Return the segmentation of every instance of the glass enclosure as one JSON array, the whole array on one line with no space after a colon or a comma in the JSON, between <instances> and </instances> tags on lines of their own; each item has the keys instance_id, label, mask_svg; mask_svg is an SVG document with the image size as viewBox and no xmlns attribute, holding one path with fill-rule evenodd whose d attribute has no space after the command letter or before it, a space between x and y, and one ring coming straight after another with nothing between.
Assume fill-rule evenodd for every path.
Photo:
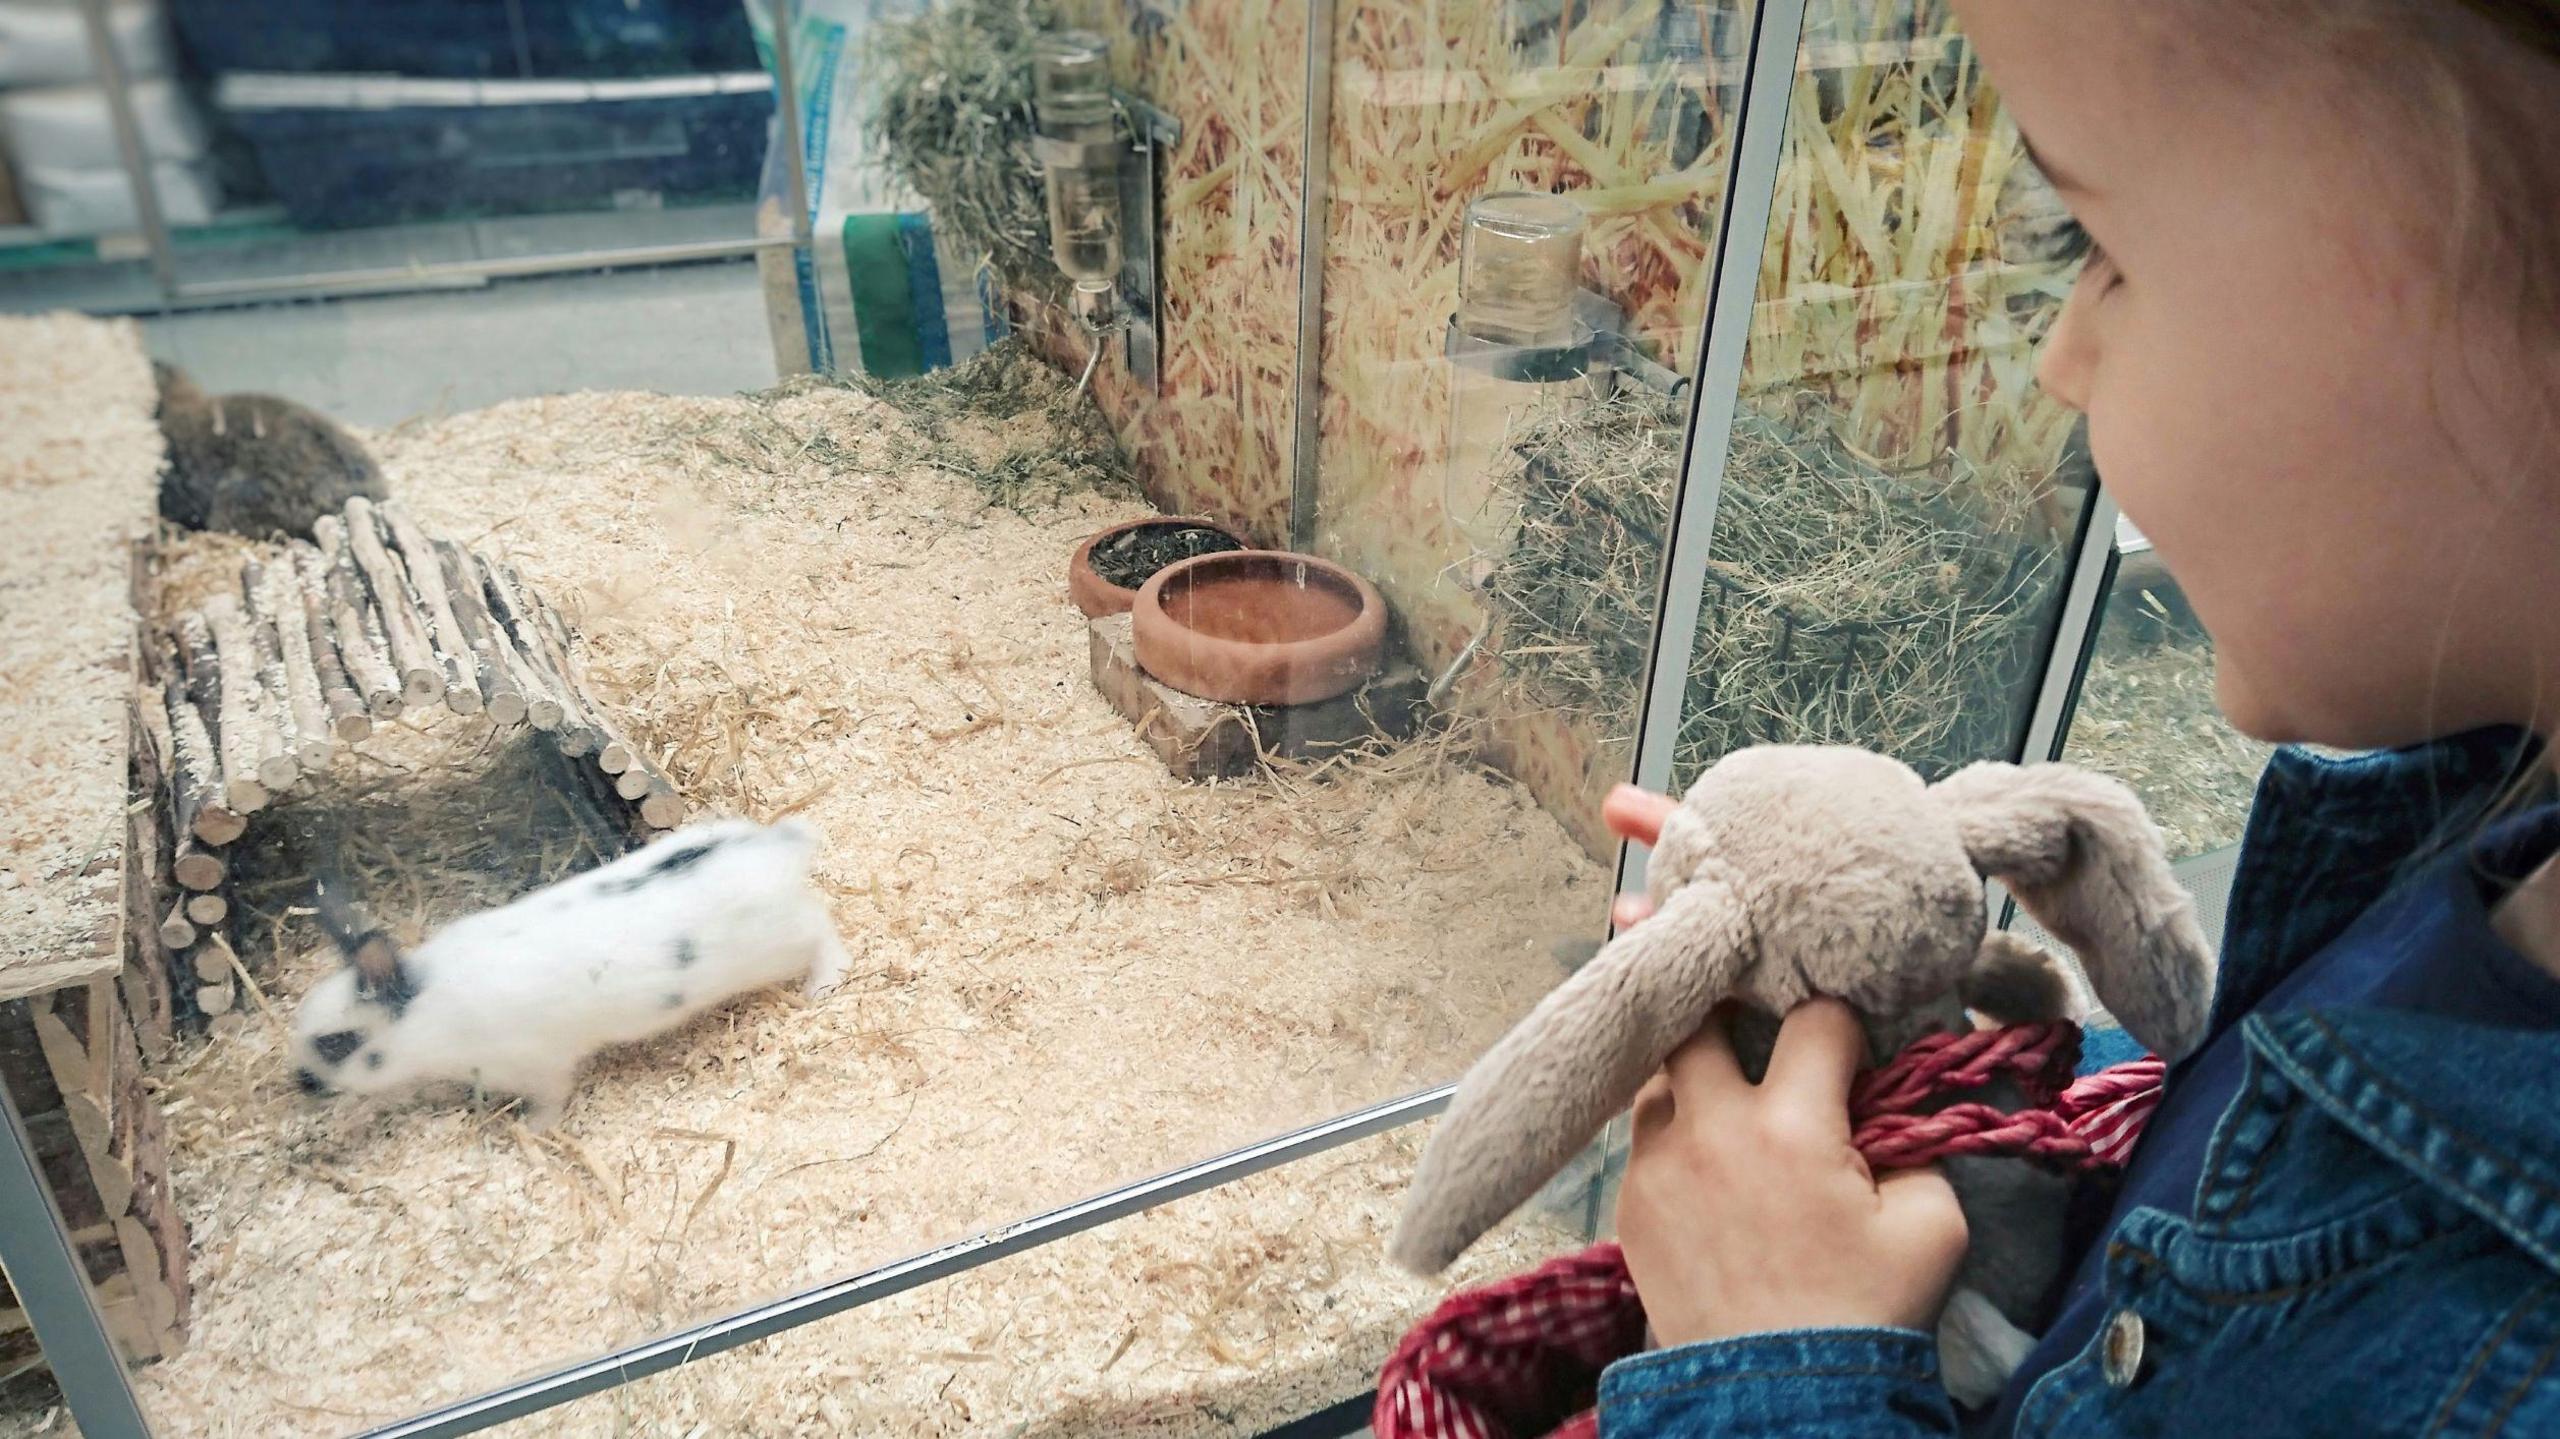
<instances>
[{"instance_id":1,"label":"glass enclosure","mask_svg":"<svg viewBox=\"0 0 2560 1439\"><path fill-rule=\"evenodd\" d=\"M0 955L0 1074L56 1212L11 1232L0 1376L45 1351L95 1439L121 1431L97 1394L130 1395L154 1434L752 1432L755 1414L815 1415L836 1432L1125 1433L1182 1414L1243 1436L1351 1397L1448 1284L1518 1268L1606 1229L1614 1149L1604 1143L1439 1282L1389 1272L1382 1247L1443 1087L1600 941L1622 858L1597 817L1612 784L1679 785L1736 746L1808 739L1886 748L1926 771L2051 748L2097 625L2066 753L2133 781L2189 854L2231 842L2253 754L2209 725L2210 657L2171 586L2112 525L2068 413L2034 387L2032 350L2072 277L2041 241L2055 211L1941 0L1328 0L840 0L388 5L359 27L297 0L87 0L0 44L0 141L20 204L0 242L0 391L23 417L131 439L29 463L13 504L93 551L84 589L35 590L113 621L44 635L122 759L58 801L64 843L9 871L12 893L71 893L123 922L65 926L69 970ZM719 815L807 828L811 853L720 870L683 826ZM188 476L290 462L298 511L247 510ZM47 1432L53 1391L28 1372L0 1385L0 1434ZM557 1116L499 1052L585 1062ZM737 934L809 933L784 979L712 917L767 902ZM471 1025L427 1041L402 1026L489 993ZM47 1237L93 1301L53 1311ZM600 1017L605 973L645 986L629 1022ZM128 1366L105 1383L77 1346L89 1322ZM138 314L134 329L29 314Z\"/></svg>"}]
</instances>

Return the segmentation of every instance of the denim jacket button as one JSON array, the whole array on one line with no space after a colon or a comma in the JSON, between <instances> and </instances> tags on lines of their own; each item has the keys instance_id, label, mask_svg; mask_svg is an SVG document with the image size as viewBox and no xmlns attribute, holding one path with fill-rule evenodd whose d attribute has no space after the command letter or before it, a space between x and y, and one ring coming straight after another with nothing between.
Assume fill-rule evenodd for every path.
<instances>
[{"instance_id":1,"label":"denim jacket button","mask_svg":"<svg viewBox=\"0 0 2560 1439\"><path fill-rule=\"evenodd\" d=\"M2109 1320L2104 1334L2102 1352L2102 1374L2108 1384L2119 1389L2129 1387L2139 1377L2144 1353L2146 1333L2142 1319L2134 1310L2127 1308L2116 1311Z\"/></svg>"}]
</instances>

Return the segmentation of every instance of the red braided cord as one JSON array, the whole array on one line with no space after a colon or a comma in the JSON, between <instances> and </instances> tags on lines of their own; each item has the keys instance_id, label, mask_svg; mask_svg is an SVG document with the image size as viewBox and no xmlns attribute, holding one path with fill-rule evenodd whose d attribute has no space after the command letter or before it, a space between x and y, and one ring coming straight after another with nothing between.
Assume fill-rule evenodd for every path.
<instances>
[{"instance_id":1,"label":"red braided cord","mask_svg":"<svg viewBox=\"0 0 2560 1439\"><path fill-rule=\"evenodd\" d=\"M1508 1279L1453 1295L1400 1343L1382 1375L1372 1432L1382 1439L1596 1439L1598 1417L1589 1407L1606 1363L1642 1347L1643 1312L1616 1244L1601 1244ZM2086 1168L2121 1162L2158 1097L2166 1066L2151 1056L2073 1081L2079 1035L2076 1025L2062 1023L1928 1036L1855 1083L1852 1093L1853 1142L1876 1168L1908 1167L1956 1155L2012 1155ZM1917 1106L1985 1084L2004 1077L2028 1095L2031 1107L2010 1114L1974 1100L1949 1104L1933 1113L1912 1113Z\"/></svg>"},{"instance_id":2,"label":"red braided cord","mask_svg":"<svg viewBox=\"0 0 2560 1439\"><path fill-rule=\"evenodd\" d=\"M2125 1099L2142 1097L2157 1091L2165 1081L2166 1065L2158 1056L2147 1055L2139 1059L2120 1064L2076 1080L2055 1102L2055 1110L2067 1119L2077 1119Z\"/></svg>"},{"instance_id":3,"label":"red braided cord","mask_svg":"<svg viewBox=\"0 0 2560 1439\"><path fill-rule=\"evenodd\" d=\"M1914 1167L1951 1156L2029 1157L2070 1167L2087 1167L2095 1159L2090 1139L2076 1130L2072 1120L2158 1083L2156 1073L2131 1081L2111 1070L2075 1085L2070 1077L2079 1051L2079 1028L2066 1020L2047 1023L1930 1035L1912 1043L1883 1066L1860 1077L1851 1094L1852 1142L1875 1168ZM1981 1102L1956 1102L1926 1113L1917 1109L1934 1100L1971 1091L2004 1077L2024 1091L2030 1106L2010 1113Z\"/></svg>"}]
</instances>

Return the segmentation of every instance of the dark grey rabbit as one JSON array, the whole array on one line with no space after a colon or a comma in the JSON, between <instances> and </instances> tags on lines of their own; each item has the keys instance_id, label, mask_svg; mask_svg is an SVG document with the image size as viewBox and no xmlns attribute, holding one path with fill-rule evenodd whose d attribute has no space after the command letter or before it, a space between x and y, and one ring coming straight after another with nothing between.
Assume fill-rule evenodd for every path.
<instances>
[{"instance_id":1,"label":"dark grey rabbit","mask_svg":"<svg viewBox=\"0 0 2560 1439\"><path fill-rule=\"evenodd\" d=\"M280 532L308 537L317 518L340 511L351 497L387 498L379 469L364 447L340 426L308 407L263 393L208 396L181 369L155 361L160 423L170 453L161 481L159 508L165 518L186 528L225 531L261 539Z\"/></svg>"}]
</instances>

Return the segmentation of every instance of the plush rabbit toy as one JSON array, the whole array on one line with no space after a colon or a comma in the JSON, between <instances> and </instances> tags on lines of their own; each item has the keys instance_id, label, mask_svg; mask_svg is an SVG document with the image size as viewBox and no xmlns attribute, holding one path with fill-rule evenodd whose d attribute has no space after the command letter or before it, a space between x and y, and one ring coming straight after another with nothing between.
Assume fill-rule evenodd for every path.
<instances>
[{"instance_id":1,"label":"plush rabbit toy","mask_svg":"<svg viewBox=\"0 0 2560 1439\"><path fill-rule=\"evenodd\" d=\"M1976 764L1932 785L1895 760L1854 748L1769 746L1736 751L1703 774L1666 821L1646 874L1656 915L1616 938L1543 1001L1465 1076L1420 1163L1390 1253L1414 1273L1436 1273L1558 1172L1727 999L1741 1003L1736 1050L1755 1079L1765 1065L1777 1018L1811 995L1835 995L1862 1014L1875 1062L1928 1033L1965 1027L1968 1002L2007 1023L2061 1017L2069 992L2059 975L2040 983L2033 971L2051 960L1987 926L1985 878L1998 878L2041 925L2076 951L2097 998L2134 1039L2173 1061L2202 1039L2213 960L2149 817L2121 783L2063 764ZM2018 1159L1969 1159L1947 1163L1974 1237L1939 1333L1949 1391L1970 1403L1994 1394L2026 1350L2039 1303L2060 1266L2066 1179Z\"/></svg>"}]
</instances>

